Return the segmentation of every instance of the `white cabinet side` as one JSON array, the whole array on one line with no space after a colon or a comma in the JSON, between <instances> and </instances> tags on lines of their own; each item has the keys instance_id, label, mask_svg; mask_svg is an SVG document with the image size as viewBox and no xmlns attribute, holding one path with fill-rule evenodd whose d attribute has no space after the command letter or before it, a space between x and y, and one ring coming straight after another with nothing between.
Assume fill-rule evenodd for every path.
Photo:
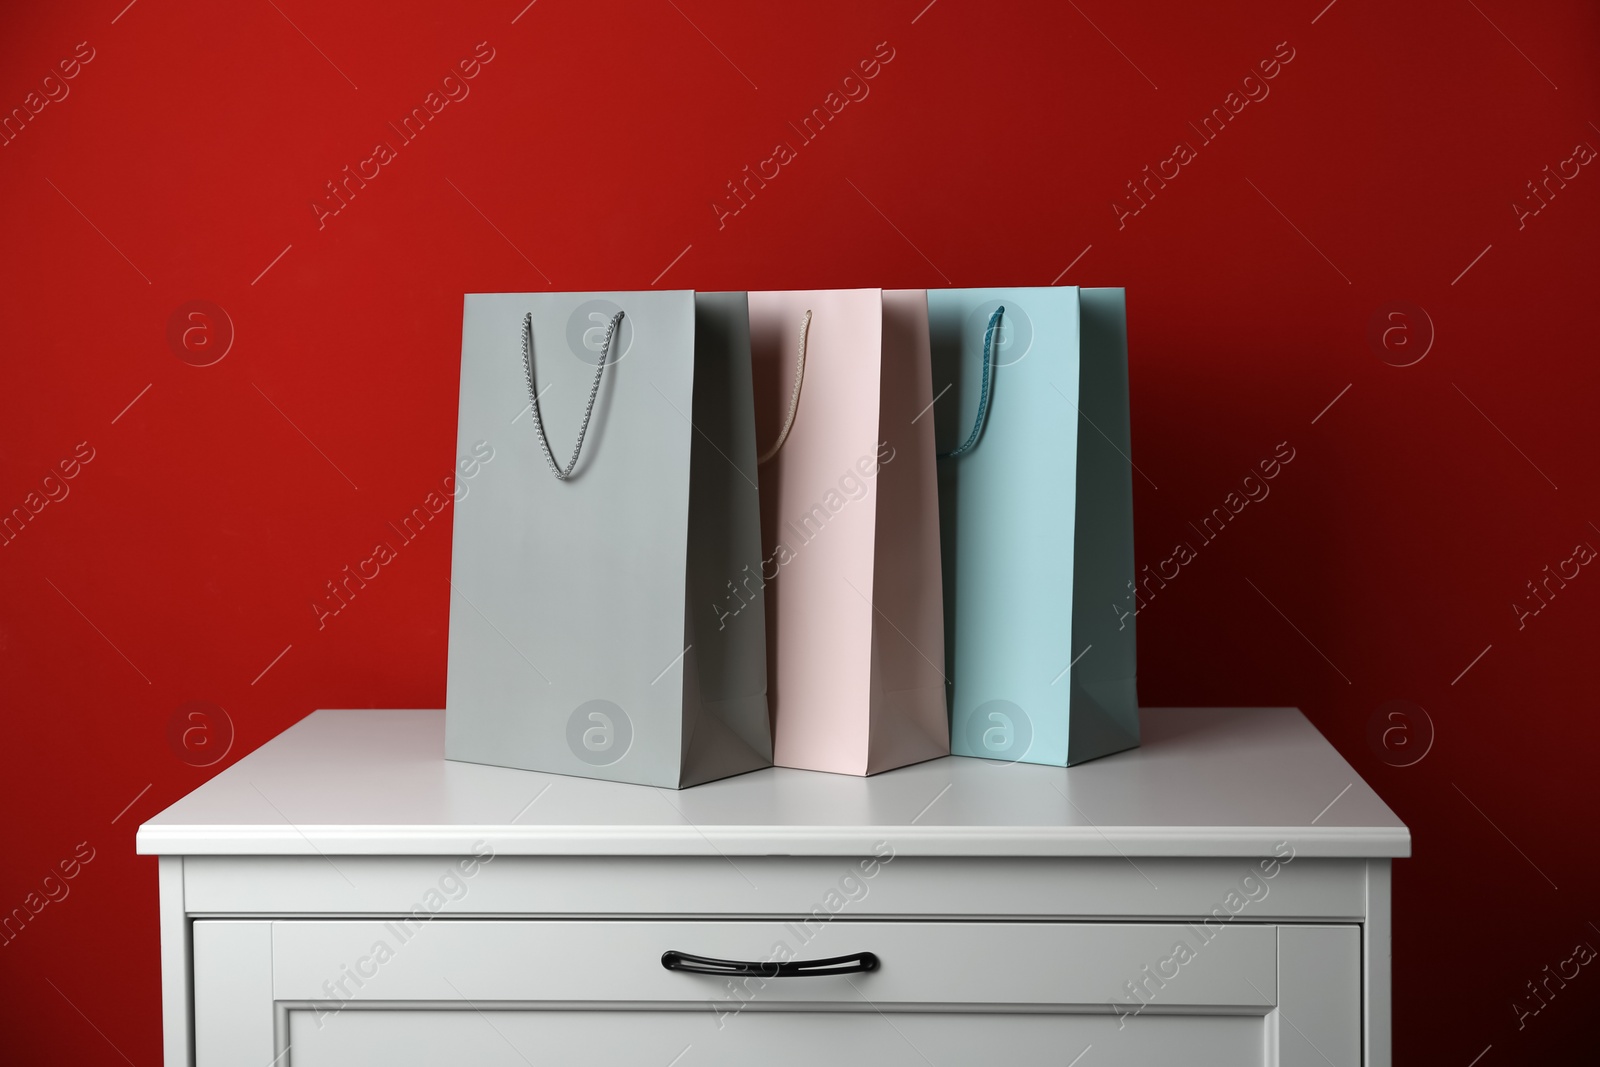
<instances>
[{"instance_id":1,"label":"white cabinet side","mask_svg":"<svg viewBox=\"0 0 1600 1067\"><path fill-rule=\"evenodd\" d=\"M1391 942L1392 868L1391 860L1368 860L1367 867L1367 915L1363 925L1364 1061L1370 1067L1392 1067L1392 946Z\"/></svg>"},{"instance_id":2,"label":"white cabinet side","mask_svg":"<svg viewBox=\"0 0 1600 1067\"><path fill-rule=\"evenodd\" d=\"M158 862L159 922L163 1042L163 1057L166 1067L193 1067L192 1018L192 970L189 922L185 911L183 861L181 856L160 856Z\"/></svg>"}]
</instances>

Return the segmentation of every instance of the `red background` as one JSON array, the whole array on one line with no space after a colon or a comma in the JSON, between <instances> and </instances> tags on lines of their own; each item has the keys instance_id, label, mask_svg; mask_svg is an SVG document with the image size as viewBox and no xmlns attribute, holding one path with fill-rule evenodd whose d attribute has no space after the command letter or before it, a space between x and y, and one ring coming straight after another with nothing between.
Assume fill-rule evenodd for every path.
<instances>
[{"instance_id":1,"label":"red background","mask_svg":"<svg viewBox=\"0 0 1600 1067\"><path fill-rule=\"evenodd\" d=\"M1600 579L1584 570L1520 628L1512 603L1583 541L1597 545L1593 246L1600 214L1600 168L1585 167L1521 225L1511 203L1583 141L1600 148L1594 5L1360 0L1119 5L906 0L757 6L720 0L346 5L101 0L81 5L8 5L0 38L0 108L16 108L84 40L95 56L1 151L0 508L9 514L82 441L95 456L0 552L0 662L8 833L0 910L14 908L83 840L96 857L0 954L0 1042L13 1062L156 1063L159 1027L155 862L132 854L136 824L319 706L440 706L444 695L450 526L431 527L321 629L310 603L452 469L461 295L471 291L1073 284L1128 287L1139 560L1154 565L1284 440L1297 457L1140 615L1141 694L1146 704L1298 704L1413 829L1416 856L1395 864L1395 1029L1398 1063L1521 1063L1592 1045L1600 976L1585 970L1519 1030L1511 1003L1582 940L1596 945L1594 663ZM895 56L828 128L721 229L711 203L885 40ZM311 203L484 40L495 56L418 137L320 228ZM221 305L237 336L213 366L168 339L169 318L191 299ZM190 700L223 707L237 732L226 758L206 768L168 730ZM1295 56L1211 145L1189 130L1285 40ZM1199 156L1121 228L1110 203L1182 138ZM1421 306L1395 321L1389 349L1368 339L1369 320L1397 299ZM1413 706L1385 745L1368 727L1391 699ZM210 359L226 331L215 318L189 341ZM211 750L227 732L211 711Z\"/></svg>"}]
</instances>

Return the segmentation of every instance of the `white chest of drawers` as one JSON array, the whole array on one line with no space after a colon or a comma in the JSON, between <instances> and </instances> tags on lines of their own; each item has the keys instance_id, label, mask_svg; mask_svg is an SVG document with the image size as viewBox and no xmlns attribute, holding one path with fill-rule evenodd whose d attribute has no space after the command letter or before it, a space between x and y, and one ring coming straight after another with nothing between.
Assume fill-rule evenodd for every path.
<instances>
[{"instance_id":1,"label":"white chest of drawers","mask_svg":"<svg viewBox=\"0 0 1600 1067\"><path fill-rule=\"evenodd\" d=\"M441 711L324 711L314 714L140 827L138 851L159 855L165 1056L168 1067L472 1064L788 1065L853 1062L892 1065L1378 1065L1389 1065L1390 859L1409 854L1409 831L1294 709L1146 710L1143 748L1066 770L949 757L868 779L776 769L676 792L443 761ZM774 977L778 963L874 955L875 970ZM755 964L746 975L698 974L664 967L668 951Z\"/></svg>"}]
</instances>

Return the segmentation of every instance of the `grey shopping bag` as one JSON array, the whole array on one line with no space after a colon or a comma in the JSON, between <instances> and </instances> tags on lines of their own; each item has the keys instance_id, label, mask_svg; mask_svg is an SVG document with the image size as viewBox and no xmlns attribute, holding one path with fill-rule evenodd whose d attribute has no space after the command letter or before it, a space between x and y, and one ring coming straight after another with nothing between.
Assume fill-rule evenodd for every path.
<instances>
[{"instance_id":1,"label":"grey shopping bag","mask_svg":"<svg viewBox=\"0 0 1600 1067\"><path fill-rule=\"evenodd\" d=\"M745 293L650 292L475 294L465 298L458 439L461 455L491 455L459 493L454 517L445 755L451 759L677 788L771 765L763 625L719 626L715 608L747 563L761 557L747 306Z\"/></svg>"}]
</instances>

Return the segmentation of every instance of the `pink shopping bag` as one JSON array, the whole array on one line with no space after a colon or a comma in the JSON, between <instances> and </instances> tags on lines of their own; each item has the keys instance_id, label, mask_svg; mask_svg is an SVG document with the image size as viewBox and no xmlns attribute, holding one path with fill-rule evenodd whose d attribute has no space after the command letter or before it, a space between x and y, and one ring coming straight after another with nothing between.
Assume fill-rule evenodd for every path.
<instances>
[{"instance_id":1,"label":"pink shopping bag","mask_svg":"<svg viewBox=\"0 0 1600 1067\"><path fill-rule=\"evenodd\" d=\"M943 645L943 611L926 292L864 289L749 293L764 559L729 584L729 615L764 602L768 645L768 682L776 765L866 775L948 754L949 739Z\"/></svg>"}]
</instances>

